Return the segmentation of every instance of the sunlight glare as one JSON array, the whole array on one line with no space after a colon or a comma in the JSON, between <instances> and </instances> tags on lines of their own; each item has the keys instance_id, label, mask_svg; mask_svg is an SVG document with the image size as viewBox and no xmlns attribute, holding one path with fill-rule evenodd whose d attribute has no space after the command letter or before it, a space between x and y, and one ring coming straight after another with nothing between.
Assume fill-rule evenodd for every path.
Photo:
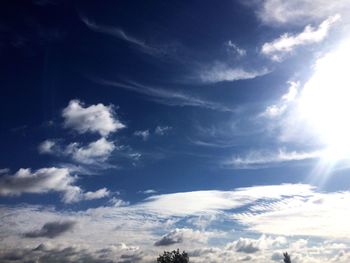
<instances>
[{"instance_id":1,"label":"sunlight glare","mask_svg":"<svg viewBox=\"0 0 350 263\"><path fill-rule=\"evenodd\" d=\"M350 41L345 41L334 51L317 60L314 73L310 79L305 85L300 97L298 106L300 115L319 137L320 141L325 144L327 148L326 153L326 158L333 159L340 159L350 157Z\"/></svg>"}]
</instances>

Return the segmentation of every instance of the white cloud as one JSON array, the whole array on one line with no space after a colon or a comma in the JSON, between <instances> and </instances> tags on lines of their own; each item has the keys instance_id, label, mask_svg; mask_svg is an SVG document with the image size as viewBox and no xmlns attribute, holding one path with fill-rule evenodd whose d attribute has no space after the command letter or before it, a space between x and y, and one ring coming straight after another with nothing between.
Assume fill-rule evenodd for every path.
<instances>
[{"instance_id":1,"label":"white cloud","mask_svg":"<svg viewBox=\"0 0 350 263\"><path fill-rule=\"evenodd\" d=\"M252 79L261 76L268 74L270 71L266 69L258 70L247 71L247 70L240 68L233 68L221 63L217 63L213 67L203 70L199 73L199 78L202 82L209 83L213 83L225 81L232 81Z\"/></svg>"},{"instance_id":2,"label":"white cloud","mask_svg":"<svg viewBox=\"0 0 350 263\"><path fill-rule=\"evenodd\" d=\"M258 8L257 13L261 20L265 23L273 25L280 24L301 24L317 21L324 19L328 17L337 13L340 13L343 17L347 17L347 15L350 11L350 1L348 0L326 1L328 0L315 0L311 1L307 0L295 0L291 1L277 0L265 0L256 2L260 5Z\"/></svg>"},{"instance_id":3,"label":"white cloud","mask_svg":"<svg viewBox=\"0 0 350 263\"><path fill-rule=\"evenodd\" d=\"M113 151L114 151L116 147L114 143L105 139L104 136L98 140L94 142L92 142L86 146L80 146L79 143L72 143L68 145L65 149L63 153L72 157L75 161L86 164L93 164L105 162L110 156Z\"/></svg>"},{"instance_id":4,"label":"white cloud","mask_svg":"<svg viewBox=\"0 0 350 263\"><path fill-rule=\"evenodd\" d=\"M330 17L324 21L316 28L309 25L304 28L303 32L294 35L286 33L282 35L278 38L270 42L264 43L261 49L261 53L276 61L281 61L285 56L293 51L296 47L320 42L325 39L328 34L330 29L333 25L336 22L340 19L340 15L335 15Z\"/></svg>"},{"instance_id":5,"label":"white cloud","mask_svg":"<svg viewBox=\"0 0 350 263\"><path fill-rule=\"evenodd\" d=\"M150 135L150 134L149 130L142 130L144 131L138 130L140 131L136 131L135 130L134 135L140 137L145 141L147 141Z\"/></svg>"},{"instance_id":6,"label":"white cloud","mask_svg":"<svg viewBox=\"0 0 350 263\"><path fill-rule=\"evenodd\" d=\"M42 154L50 154L54 153L55 149L54 149L56 145L56 142L53 140L47 140L43 141L43 142L39 144L38 149L39 153Z\"/></svg>"},{"instance_id":7,"label":"white cloud","mask_svg":"<svg viewBox=\"0 0 350 263\"><path fill-rule=\"evenodd\" d=\"M84 193L81 188L75 185L74 184L77 178L72 176L67 168L58 168L52 167L50 168L41 168L34 172L29 169L20 169L13 175L6 175L0 178L0 195L5 196L18 196L25 193L38 194L53 192L57 192L62 193L62 202L69 203L76 202L85 199L90 199L88 200L104 197L98 194L102 192L94 193L92 192Z\"/></svg>"},{"instance_id":8,"label":"white cloud","mask_svg":"<svg viewBox=\"0 0 350 263\"><path fill-rule=\"evenodd\" d=\"M84 200L91 200L98 199L106 197L110 195L110 193L106 188L102 188L94 192L89 191L89 192L84 193Z\"/></svg>"},{"instance_id":9,"label":"white cloud","mask_svg":"<svg viewBox=\"0 0 350 263\"><path fill-rule=\"evenodd\" d=\"M242 57L246 55L246 53L247 53L245 49L241 48L236 44L230 40L226 42L225 45L227 47L227 51L231 53L235 53L234 54L239 56L237 57Z\"/></svg>"},{"instance_id":10,"label":"white cloud","mask_svg":"<svg viewBox=\"0 0 350 263\"><path fill-rule=\"evenodd\" d=\"M249 230L278 235L287 235L314 236L339 239L348 239L350 234L347 227L350 214L346 207L350 197L349 192L327 193L319 193L315 191L308 194L295 195L288 198L277 200L267 205L260 205L251 208L251 213L237 214L232 217L244 225L248 227Z\"/></svg>"},{"instance_id":11,"label":"white cloud","mask_svg":"<svg viewBox=\"0 0 350 263\"><path fill-rule=\"evenodd\" d=\"M154 131L156 135L161 135L159 136L165 135L173 128L169 126L158 126L154 129L156 130Z\"/></svg>"},{"instance_id":12,"label":"white cloud","mask_svg":"<svg viewBox=\"0 0 350 263\"><path fill-rule=\"evenodd\" d=\"M78 100L71 100L66 108L63 110L62 115L64 119L64 127L72 129L76 131L81 134L89 132L92 133L98 133L102 136L106 136L113 132L114 132L125 127L116 117L112 106L106 106L100 103L98 104L85 107L83 103Z\"/></svg>"},{"instance_id":13,"label":"white cloud","mask_svg":"<svg viewBox=\"0 0 350 263\"><path fill-rule=\"evenodd\" d=\"M299 86L299 82L289 81L288 83L289 85L289 89L287 93L283 95L278 103L267 106L265 110L261 115L261 116L271 118L275 118L280 116L284 114L290 105L296 98L298 94Z\"/></svg>"},{"instance_id":14,"label":"white cloud","mask_svg":"<svg viewBox=\"0 0 350 263\"><path fill-rule=\"evenodd\" d=\"M140 191L140 193L147 194L153 194L157 193L157 191L152 189L146 189L148 190Z\"/></svg>"},{"instance_id":15,"label":"white cloud","mask_svg":"<svg viewBox=\"0 0 350 263\"><path fill-rule=\"evenodd\" d=\"M182 92L161 88L152 87L133 82L126 83L97 79L94 80L100 84L117 87L133 91L142 94L149 96L153 101L169 106L175 106L186 107L184 106L196 107L224 112L232 112L233 109L221 104Z\"/></svg>"},{"instance_id":16,"label":"white cloud","mask_svg":"<svg viewBox=\"0 0 350 263\"><path fill-rule=\"evenodd\" d=\"M292 256L293 262L337 262L346 263L349 257L345 252L349 245L350 213L347 208L350 198L350 192L318 192L313 186L300 184L282 185L258 186L235 189L231 191L202 191L161 195L154 199L149 198L140 204L116 207L112 206L93 208L83 211L73 211L57 210L48 207L24 205L18 206L0 206L2 221L0 225L0 261L16 251L22 260L43 259L44 257L34 257L32 253L44 253L39 251L47 251L47 255L55 255L57 262L69 262L83 258L84 253L98 259L105 259L104 263L113 260L122 261L122 258L143 257L142 262L153 262L155 258L165 248L154 246L157 241L168 240L176 247L187 250L193 263L214 262L235 262L248 259L252 262L267 262L280 259L280 252L288 251ZM210 221L208 228L216 228L222 226L225 232L210 232L189 228L182 219L190 218L191 215L208 214L215 213L218 220ZM75 222L73 231L63 231L63 234L50 239L52 228L54 233L57 228L46 225L51 222L67 222ZM37 233L45 244L38 247L38 239L22 237L26 233ZM235 232L229 235L228 228L238 223L240 239ZM187 203L198 203L199 207L188 209ZM70 251L73 258L66 257L63 251ZM308 240L302 240L299 236L308 236ZM159 234L160 228L166 235ZM180 213L183 206L186 213ZM341 244L333 239L342 240ZM62 228L58 225L59 234ZM47 237L51 242L45 242ZM73 250L68 248L76 246ZM217 243L218 238L223 238ZM205 244L211 244L210 248Z\"/></svg>"},{"instance_id":17,"label":"white cloud","mask_svg":"<svg viewBox=\"0 0 350 263\"><path fill-rule=\"evenodd\" d=\"M283 149L279 149L277 152L265 151L250 151L247 155L243 156L236 156L225 161L224 164L225 166L237 169L249 169L260 168L269 165L274 165L287 162L296 161L319 158L322 157L323 151L303 152L291 151L287 151Z\"/></svg>"},{"instance_id":18,"label":"white cloud","mask_svg":"<svg viewBox=\"0 0 350 263\"><path fill-rule=\"evenodd\" d=\"M149 197L142 203L135 205L140 211L147 211L168 216L170 215L174 216L205 215L212 215L217 213L220 211L234 209L264 197L267 198L278 198L282 195L301 192L303 193L310 190L310 186L306 185L288 185L272 186L266 186L246 188L239 188L233 191L198 191L188 192L157 195Z\"/></svg>"}]
</instances>

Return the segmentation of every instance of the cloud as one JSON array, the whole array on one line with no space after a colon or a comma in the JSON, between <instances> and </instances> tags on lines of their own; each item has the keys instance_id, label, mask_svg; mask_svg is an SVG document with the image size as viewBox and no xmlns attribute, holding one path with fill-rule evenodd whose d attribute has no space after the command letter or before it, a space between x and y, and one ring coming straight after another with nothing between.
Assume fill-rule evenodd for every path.
<instances>
[{"instance_id":1,"label":"cloud","mask_svg":"<svg viewBox=\"0 0 350 263\"><path fill-rule=\"evenodd\" d=\"M44 224L42 228L38 230L33 231L23 234L27 238L38 238L42 237L51 238L55 238L67 232L72 230L75 224L75 222L71 221L66 221L64 222L51 222Z\"/></svg>"},{"instance_id":2,"label":"cloud","mask_svg":"<svg viewBox=\"0 0 350 263\"><path fill-rule=\"evenodd\" d=\"M114 197L113 198L109 200L109 204L110 204L115 207L119 207L128 206L130 203L121 199Z\"/></svg>"},{"instance_id":3,"label":"cloud","mask_svg":"<svg viewBox=\"0 0 350 263\"><path fill-rule=\"evenodd\" d=\"M80 146L79 143L72 143L67 146L64 151L63 154L70 156L76 161L81 163L88 164L95 164L105 162L116 148L115 144L113 142L109 141L102 137L98 140L90 143L86 146Z\"/></svg>"},{"instance_id":4,"label":"cloud","mask_svg":"<svg viewBox=\"0 0 350 263\"><path fill-rule=\"evenodd\" d=\"M134 82L126 83L97 79L95 79L96 82L103 85L112 86L129 90L142 94L149 96L153 101L169 106L192 107L196 107L208 109L225 112L230 112L235 111L230 108L219 103L214 102L178 91L168 90L170 89L156 88L140 84Z\"/></svg>"},{"instance_id":5,"label":"cloud","mask_svg":"<svg viewBox=\"0 0 350 263\"><path fill-rule=\"evenodd\" d=\"M49 168L42 168L33 172L29 169L20 169L13 175L6 175L0 178L0 195L5 196L18 196L25 193L38 194L53 192L57 192L62 193L62 201L66 203L71 203L91 198L94 195L92 191L88 194L83 192L82 189L74 184L77 178L72 176L67 168L60 168L53 167ZM95 194L95 198L100 198L96 192Z\"/></svg>"},{"instance_id":6,"label":"cloud","mask_svg":"<svg viewBox=\"0 0 350 263\"><path fill-rule=\"evenodd\" d=\"M47 140L43 141L43 142L39 144L38 149L39 153L42 154L51 154L55 152L55 150L56 142L53 140Z\"/></svg>"},{"instance_id":7,"label":"cloud","mask_svg":"<svg viewBox=\"0 0 350 263\"><path fill-rule=\"evenodd\" d=\"M157 126L155 129L154 133L157 135L158 135L162 136L167 134L172 128L173 127L167 126Z\"/></svg>"},{"instance_id":8,"label":"cloud","mask_svg":"<svg viewBox=\"0 0 350 263\"><path fill-rule=\"evenodd\" d=\"M150 135L150 134L149 130L142 130L144 131L138 130L140 131L136 131L135 130L134 135L140 137L145 141L147 141Z\"/></svg>"},{"instance_id":9,"label":"cloud","mask_svg":"<svg viewBox=\"0 0 350 263\"><path fill-rule=\"evenodd\" d=\"M326 18L337 13L341 13L342 17L346 17L350 10L349 0L339 0L331 2L324 0L315 0L311 1L307 0L296 0L292 1L276 0L264 0L255 2L259 4L257 11L257 15L264 23L272 25L295 24L302 24L310 22L318 21Z\"/></svg>"},{"instance_id":10,"label":"cloud","mask_svg":"<svg viewBox=\"0 0 350 263\"><path fill-rule=\"evenodd\" d=\"M266 107L265 111L261 114L261 116L269 118L275 118L280 116L284 114L287 110L290 105L297 97L299 90L300 83L298 82L291 81L287 82L289 86L288 92L283 95L280 99L280 100L277 104L273 104Z\"/></svg>"},{"instance_id":11,"label":"cloud","mask_svg":"<svg viewBox=\"0 0 350 263\"><path fill-rule=\"evenodd\" d=\"M232 53L238 56L238 57L242 57L246 55L246 53L247 53L245 49L241 48L236 44L230 40L225 43L225 47L226 46L228 52L231 53Z\"/></svg>"},{"instance_id":12,"label":"cloud","mask_svg":"<svg viewBox=\"0 0 350 263\"><path fill-rule=\"evenodd\" d=\"M132 45L142 52L143 52L150 55L159 55L165 52L163 49L154 47L150 45L146 44L146 42L133 36L127 33L122 29L118 27L102 25L96 23L90 19L81 16L81 19L86 26L90 29L96 32L112 36L113 37L117 38L126 42Z\"/></svg>"},{"instance_id":13,"label":"cloud","mask_svg":"<svg viewBox=\"0 0 350 263\"><path fill-rule=\"evenodd\" d=\"M232 243L228 243L225 248L227 249L225 250L235 250L235 251L249 254L258 252L258 251L274 247L275 248L279 246L287 243L287 242L286 238L282 236L273 238L274 237L269 237L265 235L262 235L259 239L245 238L240 238Z\"/></svg>"},{"instance_id":14,"label":"cloud","mask_svg":"<svg viewBox=\"0 0 350 263\"><path fill-rule=\"evenodd\" d=\"M221 63L218 63L213 66L207 69L205 69L200 72L198 77L200 81L204 82L205 83L215 83L225 81L232 81L252 79L261 76L268 74L270 71L266 69L259 70L247 71L241 68L232 68L226 65Z\"/></svg>"},{"instance_id":15,"label":"cloud","mask_svg":"<svg viewBox=\"0 0 350 263\"><path fill-rule=\"evenodd\" d=\"M173 243L177 247L184 247L194 262L236 262L249 259L253 262L269 262L274 253L289 250L296 262L331 262L336 259L344 261L333 261L347 263L348 253L343 252L349 245L350 228L349 223L350 212L347 208L350 198L350 192L321 192L311 185L301 184L257 186L234 189L230 191L199 191L161 195L156 198L148 198L140 203L120 207L106 206L77 211L61 209L57 210L51 207L27 205L13 206L0 205L0 212L2 219L0 226L0 261L5 262L11 258L20 261L46 261L54 259L58 262L96 262L91 259L109 262L127 260L142 257L142 262L152 262L158 253L162 252L164 246L153 246L157 241L161 244ZM23 239L23 233L41 232L47 222L65 222L68 221L77 222L73 233L65 233L38 247L38 239L32 238ZM211 220L206 228L220 230L211 232L191 228L186 224L187 220L204 214L215 214L215 219ZM308 242L299 236L308 236ZM160 229L167 234L159 235ZM273 259L279 259L277 253ZM188 208L192 203L194 208ZM240 232L231 232L235 229Z\"/></svg>"},{"instance_id":16,"label":"cloud","mask_svg":"<svg viewBox=\"0 0 350 263\"><path fill-rule=\"evenodd\" d=\"M146 189L148 190L140 191L140 193L147 194L153 194L157 193L157 191L152 189Z\"/></svg>"},{"instance_id":17,"label":"cloud","mask_svg":"<svg viewBox=\"0 0 350 263\"><path fill-rule=\"evenodd\" d=\"M304 152L291 151L287 151L283 149L279 149L277 152L261 151L250 151L247 155L243 156L236 156L225 161L224 166L233 168L238 169L248 169L261 168L265 166L275 165L277 164L294 161L298 161L312 159L320 158L323 153L322 151Z\"/></svg>"},{"instance_id":18,"label":"cloud","mask_svg":"<svg viewBox=\"0 0 350 263\"><path fill-rule=\"evenodd\" d=\"M84 194L84 200L91 200L98 199L106 197L110 195L110 193L106 188L102 188L94 192L89 191L85 193Z\"/></svg>"},{"instance_id":19,"label":"cloud","mask_svg":"<svg viewBox=\"0 0 350 263\"><path fill-rule=\"evenodd\" d=\"M135 205L136 208L141 211L146 211L167 216L187 216L194 215L199 216L216 214L221 211L233 209L243 206L261 198L278 198L282 195L289 193L307 192L311 187L307 185L288 185L272 186L266 186L246 188L239 188L232 191L217 191L213 190L203 191L184 192L159 195L156 195L146 198L144 202Z\"/></svg>"},{"instance_id":20,"label":"cloud","mask_svg":"<svg viewBox=\"0 0 350 263\"><path fill-rule=\"evenodd\" d=\"M201 242L206 241L207 238L199 231L194 231L191 229L185 228L181 228L183 229L176 229L163 236L162 238L154 243L155 246L167 246L175 244L184 242L184 240L191 241L199 241Z\"/></svg>"},{"instance_id":21,"label":"cloud","mask_svg":"<svg viewBox=\"0 0 350 263\"><path fill-rule=\"evenodd\" d=\"M280 61L284 59L286 55L291 53L296 48L300 46L307 45L320 42L325 39L334 23L340 20L340 15L334 15L325 20L316 28L309 25L304 28L303 32L294 35L286 33L282 35L278 38L270 42L264 43L261 49L261 53L267 56L271 59L276 61Z\"/></svg>"},{"instance_id":22,"label":"cloud","mask_svg":"<svg viewBox=\"0 0 350 263\"><path fill-rule=\"evenodd\" d=\"M72 129L76 131L81 134L89 132L92 133L98 133L102 136L108 136L110 133L115 132L125 127L115 116L115 113L112 106L106 106L100 103L98 104L85 107L83 103L78 100L71 100L66 108L62 112L62 116L64 119L64 127Z\"/></svg>"}]
</instances>

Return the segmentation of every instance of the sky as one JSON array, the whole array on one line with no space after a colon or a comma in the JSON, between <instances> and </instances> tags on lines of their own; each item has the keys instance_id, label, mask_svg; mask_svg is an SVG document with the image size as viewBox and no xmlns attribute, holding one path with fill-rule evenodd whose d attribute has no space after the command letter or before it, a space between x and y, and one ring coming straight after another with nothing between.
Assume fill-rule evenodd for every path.
<instances>
[{"instance_id":1,"label":"sky","mask_svg":"<svg viewBox=\"0 0 350 263\"><path fill-rule=\"evenodd\" d=\"M0 255L0 262L89 262L93 263L132 262L154 262L160 253L178 248L187 252L192 262L282 262L283 252L288 251L294 263L350 262L350 181L349 177L350 167L350 74L350 1L267 0L89 1L33 0L29 1L3 1L0 5Z\"/></svg>"}]
</instances>

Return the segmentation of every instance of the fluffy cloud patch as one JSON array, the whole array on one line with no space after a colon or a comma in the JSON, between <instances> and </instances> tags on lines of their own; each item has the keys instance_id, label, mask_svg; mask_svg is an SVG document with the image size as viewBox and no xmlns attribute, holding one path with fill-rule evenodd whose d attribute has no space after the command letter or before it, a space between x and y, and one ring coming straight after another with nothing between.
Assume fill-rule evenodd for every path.
<instances>
[{"instance_id":1,"label":"fluffy cloud patch","mask_svg":"<svg viewBox=\"0 0 350 263\"><path fill-rule=\"evenodd\" d=\"M345 18L350 11L349 0L339 0L330 2L326 0L315 0L311 1L307 0L295 0L291 1L277 0L264 0L255 2L259 4L257 11L257 13L261 20L265 23L273 25L280 24L299 24L301 23L317 21L321 19L324 19L334 14L339 13Z\"/></svg>"},{"instance_id":2,"label":"fluffy cloud patch","mask_svg":"<svg viewBox=\"0 0 350 263\"><path fill-rule=\"evenodd\" d=\"M316 28L309 25L304 28L303 32L293 35L287 33L272 41L264 44L261 49L261 53L276 61L280 61L284 58L286 54L291 53L296 47L320 42L325 39L328 34L330 29L333 25L336 22L340 19L340 15L336 15L330 17L324 21Z\"/></svg>"},{"instance_id":3,"label":"fluffy cloud patch","mask_svg":"<svg viewBox=\"0 0 350 263\"><path fill-rule=\"evenodd\" d=\"M71 175L68 168L60 168L52 167L50 168L41 168L34 172L29 169L20 169L13 175L6 175L0 178L0 195L5 196L18 196L25 193L38 194L53 192L57 192L62 193L62 201L66 203L71 203L90 198L94 195L93 192L87 193L87 197L80 187L74 185L77 178ZM95 193L94 197L99 198L99 195Z\"/></svg>"},{"instance_id":4,"label":"fluffy cloud patch","mask_svg":"<svg viewBox=\"0 0 350 263\"><path fill-rule=\"evenodd\" d=\"M77 143L72 143L67 146L64 152L64 154L71 156L74 160L81 163L88 164L100 163L105 161L109 158L111 154L116 148L113 142L109 141L102 137L98 140L90 143L86 146L81 146Z\"/></svg>"},{"instance_id":5,"label":"fluffy cloud patch","mask_svg":"<svg viewBox=\"0 0 350 263\"><path fill-rule=\"evenodd\" d=\"M62 116L64 119L64 127L72 129L76 131L81 134L89 132L92 133L98 133L102 136L106 136L113 132L115 132L125 127L115 116L115 113L112 106L106 106L100 103L98 104L85 107L83 103L78 100L71 100L66 108L62 111Z\"/></svg>"},{"instance_id":6,"label":"fluffy cloud patch","mask_svg":"<svg viewBox=\"0 0 350 263\"><path fill-rule=\"evenodd\" d=\"M282 236L274 238L273 237L269 237L265 235L263 235L258 239L244 238L240 238L237 240L233 242L226 245L226 249L229 250L234 250L238 252L246 253L250 254L251 253L255 253L261 250L279 246L287 243L287 242L286 238Z\"/></svg>"}]
</instances>

